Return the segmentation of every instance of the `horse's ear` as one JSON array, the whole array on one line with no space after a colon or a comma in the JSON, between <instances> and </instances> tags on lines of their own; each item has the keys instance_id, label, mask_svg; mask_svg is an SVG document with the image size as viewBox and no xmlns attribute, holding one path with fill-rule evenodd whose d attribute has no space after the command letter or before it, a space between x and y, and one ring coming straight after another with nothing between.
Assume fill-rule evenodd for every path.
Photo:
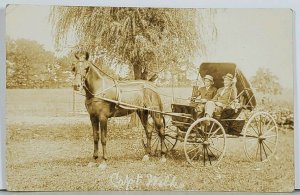
<instances>
[{"instance_id":1,"label":"horse's ear","mask_svg":"<svg viewBox=\"0 0 300 195\"><path fill-rule=\"evenodd\" d=\"M89 58L89 53L87 52L85 52L85 59L88 60Z\"/></svg>"}]
</instances>

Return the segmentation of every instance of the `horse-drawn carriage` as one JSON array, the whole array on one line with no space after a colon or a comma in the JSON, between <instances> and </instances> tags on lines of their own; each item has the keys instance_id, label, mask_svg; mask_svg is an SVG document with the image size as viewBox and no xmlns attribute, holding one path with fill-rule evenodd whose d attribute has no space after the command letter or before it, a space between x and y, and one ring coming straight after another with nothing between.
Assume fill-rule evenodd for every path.
<instances>
[{"instance_id":1,"label":"horse-drawn carriage","mask_svg":"<svg viewBox=\"0 0 300 195\"><path fill-rule=\"evenodd\" d=\"M210 117L205 117L197 118L197 114L195 110L197 103L177 104L175 103L171 104L172 112L165 113L166 118L170 118L166 122L165 139L164 143L169 151L173 149L178 141L184 142L184 150L187 161L193 166L208 166L215 165L220 162L224 155L228 138L236 138L244 136L244 151L249 160L254 161L267 161L275 153L278 137L278 128L276 123L272 116L268 113L263 111L259 111L256 107L256 99L249 83L245 78L241 71L237 68L235 64L229 63L204 63L200 65L199 73L202 79L206 75L212 75L214 79L214 86L220 89L223 85L222 76L228 73L233 74L236 80L237 98L228 105L221 113L221 117L217 119ZM154 138L152 141L154 150L159 148L160 141L155 131L153 132ZM195 85L192 96L194 96L197 87Z\"/></svg>"},{"instance_id":2,"label":"horse-drawn carriage","mask_svg":"<svg viewBox=\"0 0 300 195\"><path fill-rule=\"evenodd\" d=\"M93 128L94 146L94 152L93 157L98 159L99 125L100 123L101 141L103 152L103 159L105 164L107 158L106 153L107 122L108 118L123 116L136 112L140 118L144 128L146 137L144 140L144 144L146 151L146 160L151 152L160 150L162 155L162 159L165 160L165 154L173 149L178 141L183 141L185 155L189 163L193 166L199 166L214 165L220 162L224 155L228 137L244 137L244 149L247 156L251 161L267 161L275 152L278 139L278 128L276 122L269 113L256 109L256 102L253 91L241 71L237 68L235 64L227 63L204 63L200 66L199 73L202 78L205 74L214 76L214 85L219 89L222 85L222 76L229 73L235 77L236 81L237 97L222 112L220 118L216 119L212 117L197 117L195 110L196 104L192 103L184 104L171 104L172 112L166 112L162 110L162 103L160 96L155 87L150 81L127 81L123 82L117 81L105 73L92 63L88 61L89 57L88 53L82 53L76 56L78 61L73 68L75 76L74 83L74 89L80 91L84 88L86 99L85 104L90 117ZM152 118L153 124L149 123L148 116ZM148 123L155 128L149 128Z\"/></svg>"}]
</instances>

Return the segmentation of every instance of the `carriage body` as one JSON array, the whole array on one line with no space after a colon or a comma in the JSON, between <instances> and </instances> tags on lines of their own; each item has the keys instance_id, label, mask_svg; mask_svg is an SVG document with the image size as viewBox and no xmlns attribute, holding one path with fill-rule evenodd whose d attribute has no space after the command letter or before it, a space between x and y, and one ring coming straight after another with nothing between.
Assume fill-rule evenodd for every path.
<instances>
[{"instance_id":1,"label":"carriage body","mask_svg":"<svg viewBox=\"0 0 300 195\"><path fill-rule=\"evenodd\" d=\"M213 76L214 80L214 87L219 88L223 87L223 81L222 77L228 73L232 74L236 80L236 86L238 94L237 99L231 104L223 110L219 119L204 117L197 118L195 108L197 104L193 102L186 104L171 104L172 113L168 114L170 119L166 125L166 137L175 140L169 149L174 148L178 140L184 142L184 147L185 155L189 163L193 166L202 166L215 165L219 163L225 154L226 144L228 137L234 138L243 137L245 154L251 161L262 162L268 161L274 154L276 149L278 137L278 128L274 118L268 113L263 111L259 111L255 108L257 103L250 84L242 73L234 63L204 63L200 65L199 74L202 78L207 74ZM193 87L193 95L197 87ZM177 134L174 136L174 131Z\"/></svg>"},{"instance_id":2,"label":"carriage body","mask_svg":"<svg viewBox=\"0 0 300 195\"><path fill-rule=\"evenodd\" d=\"M241 71L237 68L235 64L231 63L202 63L199 69L199 73L202 79L206 74L213 76L214 80L214 87L219 88L223 87L223 81L222 76L229 73L235 76L236 80L236 86L238 94L237 98L238 104L239 102L238 108L233 105L229 106L222 111L220 120L218 121L224 126L226 134L231 134L235 135L240 134L242 130L245 123L247 119L245 115L245 111L251 111L255 108L256 104L256 100L252 89L250 83L246 79ZM191 119L188 119L177 116L173 116L172 119L173 123L178 124L178 128L182 131L187 131L190 125L197 119L196 116L197 115L195 109L198 103L191 102L190 104L171 104L171 108L173 113L183 113L186 115L191 117ZM199 86L194 86L192 96L193 96L198 87Z\"/></svg>"}]
</instances>

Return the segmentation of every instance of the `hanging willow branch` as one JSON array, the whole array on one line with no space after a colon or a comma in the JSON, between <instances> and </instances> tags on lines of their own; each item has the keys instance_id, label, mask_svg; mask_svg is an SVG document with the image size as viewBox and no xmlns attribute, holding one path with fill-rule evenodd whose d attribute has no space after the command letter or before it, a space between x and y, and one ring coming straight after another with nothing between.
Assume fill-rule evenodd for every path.
<instances>
[{"instance_id":1,"label":"hanging willow branch","mask_svg":"<svg viewBox=\"0 0 300 195\"><path fill-rule=\"evenodd\" d=\"M214 26L206 26L202 25L203 20L213 15L210 10L182 9L133 8L101 7L66 7L58 6L52 8L51 15L51 20L54 25L55 41L57 47L63 47L68 40L70 32L74 32L78 41L77 46L81 49L96 52L105 49L110 56L132 66L137 79L139 80L143 71L155 71L157 64L161 67L168 66L170 63L177 64L190 62L191 57L198 53L200 54L205 52L205 39L214 37L213 31L215 31Z\"/></svg>"}]
</instances>

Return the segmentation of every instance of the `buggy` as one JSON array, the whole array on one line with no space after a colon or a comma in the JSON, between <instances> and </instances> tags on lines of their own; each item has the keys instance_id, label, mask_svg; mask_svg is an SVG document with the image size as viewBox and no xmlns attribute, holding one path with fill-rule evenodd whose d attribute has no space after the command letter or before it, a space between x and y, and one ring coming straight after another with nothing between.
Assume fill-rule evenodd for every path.
<instances>
[{"instance_id":1,"label":"buggy","mask_svg":"<svg viewBox=\"0 0 300 195\"><path fill-rule=\"evenodd\" d=\"M244 149L246 155L250 161L263 162L269 160L275 154L278 138L278 128L276 122L270 113L255 108L257 104L254 93L249 83L242 72L238 69L236 65L232 63L201 63L199 70L199 74L201 78L208 74L214 77L214 85L217 89L223 87L223 81L222 76L228 73L232 74L236 80L237 98L221 112L221 117L217 119L212 117L202 117L198 118L195 109L198 103L178 104L171 104L172 112L165 112L164 117L170 119L165 121L165 139L164 143L160 143L159 137L154 130L152 138L153 149L157 150L160 144L165 144L169 151L175 148L178 141L183 142L185 156L188 162L194 167L205 166L213 166L219 163L225 154L228 138L234 138L243 137ZM198 86L193 87L192 97L194 96Z\"/></svg>"}]
</instances>

